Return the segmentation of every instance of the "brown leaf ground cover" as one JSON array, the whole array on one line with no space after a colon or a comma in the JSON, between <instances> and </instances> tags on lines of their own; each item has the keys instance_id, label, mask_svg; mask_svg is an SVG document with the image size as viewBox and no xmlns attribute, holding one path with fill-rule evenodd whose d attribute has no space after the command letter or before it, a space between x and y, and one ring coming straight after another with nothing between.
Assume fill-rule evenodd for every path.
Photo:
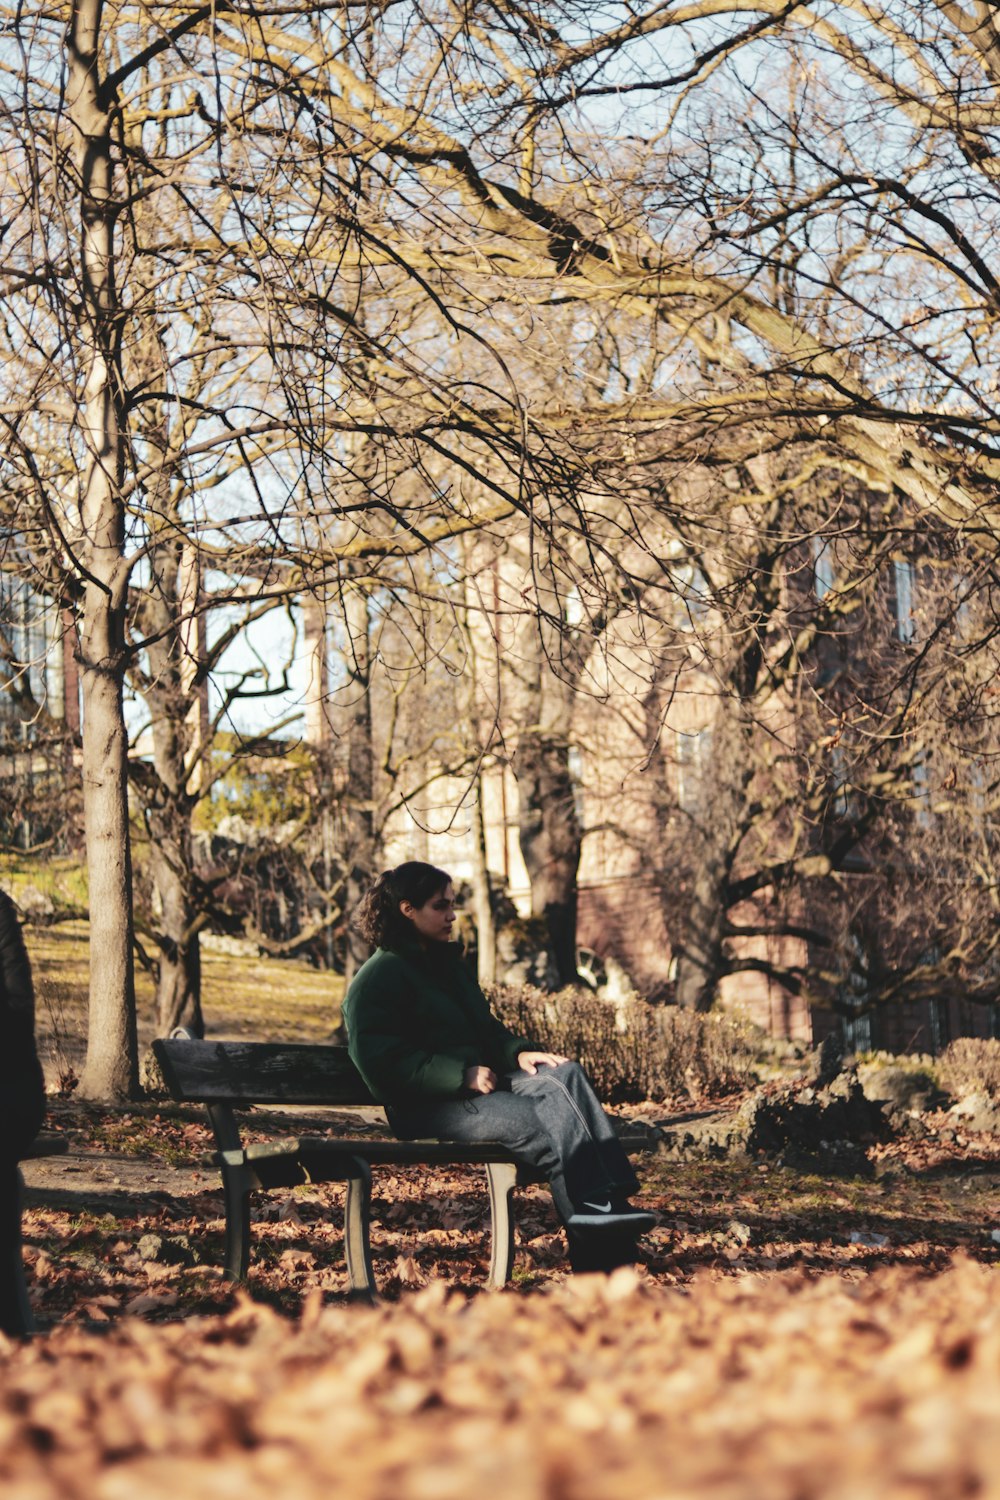
<instances>
[{"instance_id":1,"label":"brown leaf ground cover","mask_svg":"<svg viewBox=\"0 0 1000 1500\"><path fill-rule=\"evenodd\" d=\"M531 1500L659 1500L659 1496L712 1500L937 1500L998 1493L1000 1450L1000 1311L994 1270L962 1257L937 1274L896 1265L860 1275L702 1271L682 1288L632 1274L551 1282L539 1296L510 1293L469 1298L442 1280L378 1308L324 1304L318 1288L307 1295L295 1321L246 1299L224 1314L164 1324L129 1317L102 1337L70 1323L31 1345L5 1352L0 1429L0 1477L9 1500L168 1500L216 1497L376 1500L464 1500L471 1495L504 1494Z\"/></svg>"},{"instance_id":2,"label":"brown leaf ground cover","mask_svg":"<svg viewBox=\"0 0 1000 1500\"><path fill-rule=\"evenodd\" d=\"M29 1344L0 1346L0 1480L5 1500L247 1497L448 1500L501 1492L521 1500L955 1500L1000 1494L1000 1302L993 1230L1000 1230L1000 1143L930 1116L927 1136L879 1147L875 1181L823 1179L758 1161L639 1159L647 1197L661 1223L643 1242L640 1267L609 1279L567 1276L562 1238L543 1188L519 1194L519 1257L513 1285L501 1295L484 1293L487 1197L476 1171L390 1170L376 1176L373 1256L384 1301L374 1310L347 1302L342 1257L342 1189L334 1185L273 1195L260 1205L248 1292L236 1292L219 1278L223 1223L217 1176L198 1164L211 1143L198 1115L155 1104L115 1112L55 1098L48 1127L68 1134L70 1155L27 1164L26 1255L42 1334ZM332 1022L327 992L308 989L297 1017L293 986L272 971L251 1032L322 1037ZM243 980L231 960L225 967L235 1008Z\"/></svg>"},{"instance_id":3,"label":"brown leaf ground cover","mask_svg":"<svg viewBox=\"0 0 1000 1500\"><path fill-rule=\"evenodd\" d=\"M886 1265L944 1267L957 1251L991 1265L1000 1252L991 1235L1000 1225L1000 1144L987 1135L943 1139L934 1133L919 1142L883 1146L877 1181L825 1179L741 1158L678 1162L648 1154L638 1160L648 1203L659 1213L660 1225L641 1242L644 1275L666 1286L683 1286L700 1273L767 1273L798 1266L811 1274L858 1275ZM232 1305L232 1290L219 1279L224 1221L218 1175L201 1164L212 1140L198 1117L164 1106L119 1112L69 1101L54 1101L48 1125L70 1138L71 1155L26 1164L25 1255L34 1272L34 1296L40 1320L48 1326L85 1317L105 1324L133 1310L137 1297L147 1312L183 1316ZM470 1296L484 1281L488 1208L483 1179L476 1169L377 1169L373 1203L372 1251L379 1283L388 1298L439 1279ZM253 1294L294 1316L306 1290L343 1295L342 1185L324 1183L264 1196L257 1203L250 1285ZM532 1186L518 1194L519 1253L514 1285L521 1290L542 1289L566 1276L564 1244L546 1189ZM323 1121L285 1115L280 1125L317 1131ZM250 1118L260 1138L268 1134L262 1111ZM377 1128L361 1120L346 1126L352 1133Z\"/></svg>"},{"instance_id":4,"label":"brown leaf ground cover","mask_svg":"<svg viewBox=\"0 0 1000 1500\"><path fill-rule=\"evenodd\" d=\"M370 1500L444 1500L494 1492L535 1500L922 1500L1000 1495L1000 1296L992 1229L1000 1223L998 1147L987 1137L930 1138L886 1149L878 1181L823 1180L756 1162L642 1160L647 1198L662 1215L636 1269L605 1278L567 1276L562 1240L543 1188L520 1193L518 1272L506 1293L484 1293L486 1194L475 1172L392 1171L377 1177L372 1247L384 1302L373 1310L345 1300L338 1186L271 1195L257 1224L249 1292L235 1292L218 1278L223 1210L213 1175L194 1166L209 1140L200 1123L164 1108L113 1115L66 1100L55 1105L52 1125L73 1135L71 1186L33 1190L25 1228L36 1306L47 1332L27 1346L0 1348L0 1482L6 1500L168 1500L219 1497Z\"/></svg>"}]
</instances>

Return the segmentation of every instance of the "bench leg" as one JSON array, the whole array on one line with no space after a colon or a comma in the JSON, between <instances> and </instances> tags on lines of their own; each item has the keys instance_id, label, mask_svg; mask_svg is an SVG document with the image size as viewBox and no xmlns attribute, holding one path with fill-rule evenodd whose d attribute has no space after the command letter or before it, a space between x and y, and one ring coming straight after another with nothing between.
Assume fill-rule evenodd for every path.
<instances>
[{"instance_id":1,"label":"bench leg","mask_svg":"<svg viewBox=\"0 0 1000 1500\"><path fill-rule=\"evenodd\" d=\"M0 1209L2 1220L0 1227L0 1330L9 1336L18 1337L30 1335L36 1331L25 1280L21 1236L21 1198L23 1183L19 1169L12 1164L4 1168L2 1190L4 1200Z\"/></svg>"},{"instance_id":2,"label":"bench leg","mask_svg":"<svg viewBox=\"0 0 1000 1500\"><path fill-rule=\"evenodd\" d=\"M225 1251L224 1269L227 1279L238 1282L245 1282L248 1270L250 1243L250 1194L258 1184L255 1176L246 1166L231 1166L222 1170L226 1220Z\"/></svg>"},{"instance_id":3,"label":"bench leg","mask_svg":"<svg viewBox=\"0 0 1000 1500\"><path fill-rule=\"evenodd\" d=\"M377 1291L370 1254L370 1211L372 1178L370 1166L363 1158L351 1158L352 1173L347 1179L344 1228L345 1252L351 1295L372 1301L376 1299Z\"/></svg>"},{"instance_id":4,"label":"bench leg","mask_svg":"<svg viewBox=\"0 0 1000 1500\"><path fill-rule=\"evenodd\" d=\"M490 1289L501 1290L509 1282L514 1260L514 1224L511 1199L517 1178L517 1167L514 1163L492 1162L486 1164L491 1214L491 1250L490 1269L487 1284Z\"/></svg>"}]
</instances>

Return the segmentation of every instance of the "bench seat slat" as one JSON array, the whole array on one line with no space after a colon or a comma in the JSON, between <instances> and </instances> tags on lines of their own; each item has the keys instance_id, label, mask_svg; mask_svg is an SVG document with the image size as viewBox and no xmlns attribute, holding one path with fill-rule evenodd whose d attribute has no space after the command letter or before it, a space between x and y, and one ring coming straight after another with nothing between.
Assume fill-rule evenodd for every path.
<instances>
[{"instance_id":1,"label":"bench seat slat","mask_svg":"<svg viewBox=\"0 0 1000 1500\"><path fill-rule=\"evenodd\" d=\"M240 1150L206 1153L201 1159L205 1166L231 1165L238 1161L252 1163L282 1157L297 1157L307 1154L316 1161L326 1157L360 1156L374 1164L387 1165L426 1165L475 1164L508 1161L516 1164L517 1157L501 1143L481 1142L454 1142L432 1138L407 1141L371 1138L282 1137L278 1139L250 1144ZM648 1143L642 1138L621 1137L627 1148L636 1151L644 1149Z\"/></svg>"},{"instance_id":2,"label":"bench seat slat","mask_svg":"<svg viewBox=\"0 0 1000 1500\"><path fill-rule=\"evenodd\" d=\"M281 1151L251 1157L246 1152L230 1151L219 1154L216 1164L222 1168L224 1174L248 1173L254 1184L265 1190L332 1181L353 1181L363 1175L358 1158L345 1153L326 1153L320 1158L308 1152L292 1153Z\"/></svg>"},{"instance_id":3,"label":"bench seat slat","mask_svg":"<svg viewBox=\"0 0 1000 1500\"><path fill-rule=\"evenodd\" d=\"M357 1175L356 1164L359 1159L371 1165L483 1165L507 1162L517 1166L514 1156L500 1144L429 1141L407 1141L338 1138L334 1140L302 1137L250 1144L244 1149L213 1153L205 1157L205 1164L231 1171L245 1165L264 1189L333 1181L350 1181ZM542 1175L520 1166L517 1173L519 1182L543 1181Z\"/></svg>"},{"instance_id":4,"label":"bench seat slat","mask_svg":"<svg viewBox=\"0 0 1000 1500\"><path fill-rule=\"evenodd\" d=\"M308 1137L247 1145L245 1159L251 1162L277 1154L291 1154L320 1160L324 1157L359 1155L374 1164L402 1165L413 1164L483 1163L500 1160L515 1161L514 1156L502 1144L483 1142L473 1143L432 1140L399 1141L392 1140Z\"/></svg>"}]
</instances>

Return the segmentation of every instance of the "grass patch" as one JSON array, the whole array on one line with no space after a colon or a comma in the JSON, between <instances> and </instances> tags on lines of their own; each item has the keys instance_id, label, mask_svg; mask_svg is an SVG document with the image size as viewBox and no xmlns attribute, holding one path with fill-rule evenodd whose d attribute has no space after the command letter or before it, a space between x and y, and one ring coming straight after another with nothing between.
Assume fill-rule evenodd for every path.
<instances>
[{"instance_id":1,"label":"grass patch","mask_svg":"<svg viewBox=\"0 0 1000 1500\"><path fill-rule=\"evenodd\" d=\"M56 916L63 911L78 912L87 908L89 899L86 868L79 858L48 856L43 860L13 852L0 855L0 884L18 902L30 889L51 901Z\"/></svg>"},{"instance_id":2,"label":"grass patch","mask_svg":"<svg viewBox=\"0 0 1000 1500\"><path fill-rule=\"evenodd\" d=\"M117 1237L120 1231L120 1221L115 1215L98 1215L83 1212L69 1220L67 1228L69 1233L75 1239L89 1242L95 1240L103 1246L110 1237Z\"/></svg>"},{"instance_id":3,"label":"grass patch","mask_svg":"<svg viewBox=\"0 0 1000 1500\"><path fill-rule=\"evenodd\" d=\"M202 958L202 1001L208 1035L215 1037L256 1038L307 1042L328 1042L339 1020L344 988L342 976L316 970L303 961L204 952ZM32 964L36 993L36 1028L41 1054L52 1082L81 1065L87 1037L89 970L89 927L87 921L73 920L50 925L26 927L25 938ZM150 974L136 967L137 1012L141 1047L144 1051L156 1033L153 983Z\"/></svg>"},{"instance_id":4,"label":"grass patch","mask_svg":"<svg viewBox=\"0 0 1000 1500\"><path fill-rule=\"evenodd\" d=\"M673 1219L684 1221L692 1232L712 1237L734 1219L750 1224L755 1237L792 1245L825 1242L844 1242L852 1232L883 1234L897 1247L932 1242L937 1246L971 1251L985 1244L989 1230L1000 1222L999 1173L951 1159L941 1174L909 1170L875 1181L831 1179L738 1159L680 1162L655 1157L638 1163L645 1193L662 1196L670 1205L668 1223Z\"/></svg>"}]
</instances>

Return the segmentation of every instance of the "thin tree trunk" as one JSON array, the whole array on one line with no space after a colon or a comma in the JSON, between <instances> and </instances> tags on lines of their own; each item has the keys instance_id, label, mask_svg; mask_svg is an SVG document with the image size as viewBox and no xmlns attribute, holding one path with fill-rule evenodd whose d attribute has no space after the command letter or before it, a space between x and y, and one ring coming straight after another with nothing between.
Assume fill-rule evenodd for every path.
<instances>
[{"instance_id":1,"label":"thin tree trunk","mask_svg":"<svg viewBox=\"0 0 1000 1500\"><path fill-rule=\"evenodd\" d=\"M90 907L90 984L88 1050L80 1086L83 1097L135 1097L139 1092L132 947L132 879L127 796L127 741L122 695L125 659L124 620L128 576L124 561L124 511L121 498L125 448L124 394L120 358L120 309L115 282L114 241L117 207L114 201L111 120L98 77L102 9L101 0L80 0L73 5L67 39L69 81L67 105L75 137L73 155L81 206L81 333L88 357L82 423L87 451L80 510L85 582L83 591L80 642L83 707L82 757Z\"/></svg>"},{"instance_id":2,"label":"thin tree trunk","mask_svg":"<svg viewBox=\"0 0 1000 1500\"><path fill-rule=\"evenodd\" d=\"M473 863L473 893L477 938L477 972L480 985L494 983L496 975L496 930L487 860L483 799L483 778L481 769L476 778L476 795L474 804L472 837Z\"/></svg>"},{"instance_id":3,"label":"thin tree trunk","mask_svg":"<svg viewBox=\"0 0 1000 1500\"><path fill-rule=\"evenodd\" d=\"M344 959L344 976L346 984L369 955L368 945L353 924L353 913L374 878L375 845L374 832L374 759L372 742L370 638L371 624L367 593L356 587L348 587L345 599L345 618L348 636L347 666L349 682L345 692L347 721L345 731L348 753L348 780L344 837L344 853L349 863L345 889L345 913L347 918Z\"/></svg>"},{"instance_id":4,"label":"thin tree trunk","mask_svg":"<svg viewBox=\"0 0 1000 1500\"><path fill-rule=\"evenodd\" d=\"M99 599L85 601L81 645L83 697L83 749L84 813L90 905L90 985L87 1057L79 1088L84 1098L133 1098L139 1094L133 963L132 877L127 798L127 752L120 679L103 665L113 653L107 638L116 623Z\"/></svg>"},{"instance_id":5,"label":"thin tree trunk","mask_svg":"<svg viewBox=\"0 0 1000 1500\"><path fill-rule=\"evenodd\" d=\"M544 917L560 983L566 985L578 983L576 960L577 884L582 838L569 763L569 745L564 741L530 731L521 735L513 763L518 786L520 845L531 884L532 915Z\"/></svg>"},{"instance_id":6,"label":"thin tree trunk","mask_svg":"<svg viewBox=\"0 0 1000 1500\"><path fill-rule=\"evenodd\" d=\"M497 934L488 864L484 799L483 753L495 730L495 719L484 734L481 726L479 637L483 629L474 622L479 621L481 600L472 578L476 568L475 550L467 536L462 542L465 577L464 582L466 610L465 621L467 660L466 666L468 735L470 744L480 747L480 757L475 774L472 833L473 869L472 877L474 913L476 928L477 977L481 985L495 982L497 962Z\"/></svg>"},{"instance_id":7,"label":"thin tree trunk","mask_svg":"<svg viewBox=\"0 0 1000 1500\"><path fill-rule=\"evenodd\" d=\"M201 725L192 721L192 705L197 709L199 690L196 680L199 635L192 628L191 612L198 606L197 568L176 535L152 549L151 566L153 577L141 616L152 641L148 649L150 685L145 696L151 711L154 779L143 786L150 843L150 869L157 905L154 934L157 946L157 1035L164 1036L180 1024L203 1036L204 1026L201 1005L200 933L204 922L194 896L194 863L191 819L198 793L188 788L199 766L190 766L192 743L201 733Z\"/></svg>"},{"instance_id":8,"label":"thin tree trunk","mask_svg":"<svg viewBox=\"0 0 1000 1500\"><path fill-rule=\"evenodd\" d=\"M156 991L157 1035L167 1037L178 1025L187 1027L199 1036L204 1036L204 1022L201 1004L200 923L198 914L189 898L183 871L175 868L165 849L155 844L151 848L152 873L161 908L157 937L158 951L158 970Z\"/></svg>"}]
</instances>

